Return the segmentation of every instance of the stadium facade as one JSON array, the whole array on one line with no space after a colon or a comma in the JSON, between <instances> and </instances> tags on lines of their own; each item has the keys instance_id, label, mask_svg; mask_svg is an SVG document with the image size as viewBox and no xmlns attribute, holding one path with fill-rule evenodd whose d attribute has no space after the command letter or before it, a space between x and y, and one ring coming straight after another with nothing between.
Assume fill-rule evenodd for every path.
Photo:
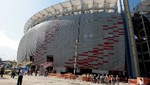
<instances>
[{"instance_id":1,"label":"stadium facade","mask_svg":"<svg viewBox=\"0 0 150 85\"><path fill-rule=\"evenodd\" d=\"M75 68L81 71L83 69L90 69L94 72L95 71L107 73L109 71L116 71L125 72L125 32L124 21L122 15L118 11L117 0L71 0L61 3L57 4L42 10L30 18L25 25L24 30L24 35L21 40L19 46L17 56L17 62L20 63L32 61L32 66L39 66L43 68L52 67L56 69L56 71L62 72L68 69L73 69Z\"/></svg>"}]
</instances>

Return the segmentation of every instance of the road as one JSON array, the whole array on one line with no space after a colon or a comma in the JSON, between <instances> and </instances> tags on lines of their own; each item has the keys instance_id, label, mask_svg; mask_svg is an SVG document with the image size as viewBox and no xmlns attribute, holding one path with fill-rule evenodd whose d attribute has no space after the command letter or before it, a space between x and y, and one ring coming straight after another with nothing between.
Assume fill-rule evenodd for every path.
<instances>
[{"instance_id":1,"label":"road","mask_svg":"<svg viewBox=\"0 0 150 85\"><path fill-rule=\"evenodd\" d=\"M101 84L96 84L89 82L82 81L76 80L63 79L52 77L37 76L24 76L23 79L23 84L21 85L99 85ZM17 77L13 78L15 79L11 78L9 77L11 76L4 75L4 78L0 78L0 85L18 85L16 84L17 82ZM129 84L120 83L120 85L127 85Z\"/></svg>"}]
</instances>

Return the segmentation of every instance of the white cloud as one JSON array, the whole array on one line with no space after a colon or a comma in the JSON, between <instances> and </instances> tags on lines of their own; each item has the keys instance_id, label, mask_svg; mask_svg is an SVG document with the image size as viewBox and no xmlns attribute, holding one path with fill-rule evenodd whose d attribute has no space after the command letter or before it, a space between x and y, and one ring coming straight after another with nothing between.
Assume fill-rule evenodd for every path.
<instances>
[{"instance_id":1,"label":"white cloud","mask_svg":"<svg viewBox=\"0 0 150 85\"><path fill-rule=\"evenodd\" d=\"M6 47L16 51L17 53L17 49L18 47L19 41L14 40L8 37L5 33L6 32L0 31L0 47Z\"/></svg>"}]
</instances>

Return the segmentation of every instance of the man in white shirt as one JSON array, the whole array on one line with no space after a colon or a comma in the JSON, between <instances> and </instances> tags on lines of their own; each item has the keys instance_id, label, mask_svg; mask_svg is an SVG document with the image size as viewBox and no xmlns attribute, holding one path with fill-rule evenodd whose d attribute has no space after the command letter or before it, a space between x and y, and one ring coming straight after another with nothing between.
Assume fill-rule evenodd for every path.
<instances>
[{"instance_id":1,"label":"man in white shirt","mask_svg":"<svg viewBox=\"0 0 150 85\"><path fill-rule=\"evenodd\" d=\"M25 72L23 68L21 68L18 75L19 75L18 78L17 85L22 85L22 81L24 73Z\"/></svg>"}]
</instances>

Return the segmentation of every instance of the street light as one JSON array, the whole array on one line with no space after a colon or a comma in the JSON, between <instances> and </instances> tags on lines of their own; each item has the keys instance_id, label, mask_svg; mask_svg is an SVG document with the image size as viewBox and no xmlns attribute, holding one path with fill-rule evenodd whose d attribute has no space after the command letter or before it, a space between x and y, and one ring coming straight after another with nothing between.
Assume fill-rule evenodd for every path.
<instances>
[{"instance_id":1,"label":"street light","mask_svg":"<svg viewBox=\"0 0 150 85\"><path fill-rule=\"evenodd\" d=\"M78 51L79 44L78 39L77 39L74 45L75 46L75 50L74 63L74 74L76 74L77 64Z\"/></svg>"},{"instance_id":2,"label":"street light","mask_svg":"<svg viewBox=\"0 0 150 85\"><path fill-rule=\"evenodd\" d=\"M78 52L79 42L80 30L81 19L82 11L79 17L78 26L79 24L77 31L77 37L76 41L74 45L75 46L75 50L74 63L74 74L76 74L77 66L77 62ZM81 1L82 1L83 0L81 0Z\"/></svg>"}]
</instances>

